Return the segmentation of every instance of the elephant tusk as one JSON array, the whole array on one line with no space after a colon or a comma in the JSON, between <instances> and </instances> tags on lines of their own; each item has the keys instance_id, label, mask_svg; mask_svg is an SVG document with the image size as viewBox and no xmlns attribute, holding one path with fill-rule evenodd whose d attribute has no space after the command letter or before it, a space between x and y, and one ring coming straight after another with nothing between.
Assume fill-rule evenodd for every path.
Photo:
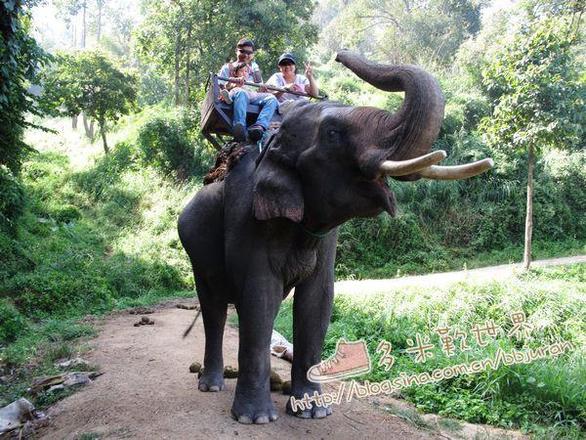
<instances>
[{"instance_id":1,"label":"elephant tusk","mask_svg":"<svg viewBox=\"0 0 586 440\"><path fill-rule=\"evenodd\" d=\"M425 168L429 168L434 164L444 159L447 155L444 150L438 150L412 159L400 161L393 161L389 160L385 161L381 164L379 169L382 174L389 176L402 176L414 173Z\"/></svg>"},{"instance_id":2,"label":"elephant tusk","mask_svg":"<svg viewBox=\"0 0 586 440\"><path fill-rule=\"evenodd\" d=\"M454 166L440 166L432 165L418 172L423 177L436 180L452 180L469 178L480 174L488 170L494 166L494 162L491 158L487 158L472 163Z\"/></svg>"}]
</instances>

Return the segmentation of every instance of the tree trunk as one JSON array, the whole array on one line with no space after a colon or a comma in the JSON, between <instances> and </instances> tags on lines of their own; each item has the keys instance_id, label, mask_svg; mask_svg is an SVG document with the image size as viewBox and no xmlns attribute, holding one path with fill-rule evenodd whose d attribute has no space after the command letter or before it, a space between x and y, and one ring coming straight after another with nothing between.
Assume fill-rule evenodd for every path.
<instances>
[{"instance_id":1,"label":"tree trunk","mask_svg":"<svg viewBox=\"0 0 586 440\"><path fill-rule=\"evenodd\" d=\"M72 26L72 43L73 49L76 49L77 47L77 37L76 33L77 29L76 23L77 17L77 13L76 16L72 16L71 20Z\"/></svg>"},{"instance_id":2,"label":"tree trunk","mask_svg":"<svg viewBox=\"0 0 586 440\"><path fill-rule=\"evenodd\" d=\"M533 179L535 157L532 144L528 148L528 169L527 192L526 217L525 228L525 242L523 266L525 270L529 269L531 261L532 233L533 225L533 204L532 204L534 184Z\"/></svg>"},{"instance_id":3,"label":"tree trunk","mask_svg":"<svg viewBox=\"0 0 586 440\"><path fill-rule=\"evenodd\" d=\"M106 134L106 121L104 120L99 123L99 130L103 141L103 145L105 153L106 154L110 153L109 152L109 148L107 143Z\"/></svg>"},{"instance_id":4,"label":"tree trunk","mask_svg":"<svg viewBox=\"0 0 586 440\"><path fill-rule=\"evenodd\" d=\"M180 92L180 46L181 42L180 37L180 29L177 29L176 39L175 44L175 51L174 55L175 59L175 82L174 87L175 87L174 91L175 97L175 106L179 106L180 102L179 96Z\"/></svg>"},{"instance_id":5,"label":"tree trunk","mask_svg":"<svg viewBox=\"0 0 586 440\"><path fill-rule=\"evenodd\" d=\"M86 136L89 139L93 142L95 138L94 127L94 122L92 119L88 124L88 119L85 113L82 113L82 117Z\"/></svg>"},{"instance_id":6,"label":"tree trunk","mask_svg":"<svg viewBox=\"0 0 586 440\"><path fill-rule=\"evenodd\" d=\"M78 116L79 115L74 115L76 116L72 116L72 128L73 130L77 130Z\"/></svg>"},{"instance_id":7,"label":"tree trunk","mask_svg":"<svg viewBox=\"0 0 586 440\"><path fill-rule=\"evenodd\" d=\"M87 5L87 1L83 1L83 13L82 32L81 45L82 49L84 49L86 45L86 19Z\"/></svg>"},{"instance_id":8,"label":"tree trunk","mask_svg":"<svg viewBox=\"0 0 586 440\"><path fill-rule=\"evenodd\" d=\"M102 13L104 2L103 0L98 0L97 3L98 12L97 23L97 43L99 44L101 37L101 31Z\"/></svg>"},{"instance_id":9,"label":"tree trunk","mask_svg":"<svg viewBox=\"0 0 586 440\"><path fill-rule=\"evenodd\" d=\"M187 50L186 68L185 77L185 102L187 106L189 106L190 100L190 48L186 48ZM192 41L191 35L192 33L192 27L193 26L189 25L187 39L188 43Z\"/></svg>"}]
</instances>

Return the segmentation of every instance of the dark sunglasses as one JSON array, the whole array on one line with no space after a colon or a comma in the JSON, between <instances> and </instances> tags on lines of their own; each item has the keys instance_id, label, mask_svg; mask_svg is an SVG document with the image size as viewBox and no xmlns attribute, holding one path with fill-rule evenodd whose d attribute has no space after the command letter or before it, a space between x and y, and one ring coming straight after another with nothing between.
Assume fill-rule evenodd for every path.
<instances>
[{"instance_id":1,"label":"dark sunglasses","mask_svg":"<svg viewBox=\"0 0 586 440\"><path fill-rule=\"evenodd\" d=\"M242 49L238 49L239 52L247 55L250 55L254 53L254 51Z\"/></svg>"}]
</instances>

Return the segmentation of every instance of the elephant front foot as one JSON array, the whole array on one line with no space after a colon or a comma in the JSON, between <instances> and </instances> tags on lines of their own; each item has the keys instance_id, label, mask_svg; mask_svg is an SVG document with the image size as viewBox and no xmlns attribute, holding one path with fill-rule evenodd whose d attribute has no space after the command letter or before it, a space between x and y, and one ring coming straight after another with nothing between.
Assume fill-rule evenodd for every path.
<instances>
[{"instance_id":1,"label":"elephant front foot","mask_svg":"<svg viewBox=\"0 0 586 440\"><path fill-rule=\"evenodd\" d=\"M220 391L224 389L224 383L223 370L210 370L208 373L208 369L204 368L204 372L199 379L198 385L198 389L203 392L216 392Z\"/></svg>"},{"instance_id":2,"label":"elephant front foot","mask_svg":"<svg viewBox=\"0 0 586 440\"><path fill-rule=\"evenodd\" d=\"M321 393L321 388L307 387L292 391L291 396L287 402L286 407L287 414L306 419L319 419L324 418L332 414L332 407L318 397Z\"/></svg>"},{"instance_id":3,"label":"elephant front foot","mask_svg":"<svg viewBox=\"0 0 586 440\"><path fill-rule=\"evenodd\" d=\"M263 398L240 398L236 395L231 412L232 417L240 423L245 424L265 424L277 420L278 414L276 409L272 402L269 393L269 395Z\"/></svg>"}]
</instances>

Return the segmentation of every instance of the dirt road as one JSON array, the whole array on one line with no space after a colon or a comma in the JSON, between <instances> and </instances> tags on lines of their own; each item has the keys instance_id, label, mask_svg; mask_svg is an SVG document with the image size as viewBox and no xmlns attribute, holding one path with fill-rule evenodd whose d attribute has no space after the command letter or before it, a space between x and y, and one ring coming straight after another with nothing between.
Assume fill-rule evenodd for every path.
<instances>
[{"instance_id":1,"label":"dirt road","mask_svg":"<svg viewBox=\"0 0 586 440\"><path fill-rule=\"evenodd\" d=\"M374 405L373 399L357 399L334 407L334 414L322 420L303 420L286 415L284 410L287 396L274 392L273 398L281 416L276 422L259 426L242 425L232 420L229 415L235 387L235 379L227 380L226 389L219 393L205 393L197 391L197 376L188 372L191 362L203 360L204 339L202 319L198 321L189 337L182 339L181 335L194 316L194 312L176 308L174 302L158 306L152 317L156 325L135 327L133 325L140 317L124 311L110 315L97 322L99 336L90 342L92 349L84 357L101 368L103 375L77 393L59 402L49 410L51 424L38 433L39 439L200 439L207 438L230 439L234 438L275 439L317 438L348 439L394 439L409 440L443 438L493 438L502 436L497 431L481 428L482 435L478 437L479 429L473 425L465 425L458 435L452 436L434 429L423 429ZM516 267L509 265L474 270L388 280L336 283L336 294L359 292L379 292L409 284L431 284L455 282L464 279L482 279L510 275ZM225 332L224 345L225 365L237 366L238 331L228 325ZM273 366L285 381L290 379L290 363L272 357ZM586 262L586 256L540 262L536 265ZM434 420L432 415L424 420Z\"/></svg>"},{"instance_id":2,"label":"dirt road","mask_svg":"<svg viewBox=\"0 0 586 440\"><path fill-rule=\"evenodd\" d=\"M520 263L509 264L475 269L432 274L415 276L408 276L399 278L379 280L342 281L336 283L335 289L336 295L368 295L391 292L396 289L411 286L420 286L424 287L446 285L462 281L468 281L477 282L501 279L512 276L517 273L521 272L522 268ZM578 263L586 263L586 255L540 260L532 262L531 268Z\"/></svg>"},{"instance_id":3,"label":"dirt road","mask_svg":"<svg viewBox=\"0 0 586 440\"><path fill-rule=\"evenodd\" d=\"M156 323L152 326L133 327L139 317L123 312L111 315L98 324L100 335L91 342L93 349L83 357L100 366L104 374L82 390L58 403L49 410L50 426L39 432L39 437L45 439L175 439L265 439L324 438L341 439L370 438L385 439L400 438L404 440L446 438L432 432L420 430L400 418L373 406L370 402L357 399L334 408L333 415L321 420L303 420L286 415L284 410L287 396L273 392L273 398L279 411L279 419L271 424L254 426L242 425L231 419L229 414L235 387L235 379L227 379L225 391L217 393L198 392L196 375L189 373L188 368L193 361L203 361L204 338L201 318L189 337L182 340L181 335L192 319L195 312L175 308L172 304L167 304L150 316ZM225 333L224 352L226 365L237 366L238 333L236 329L228 326ZM290 379L290 363L273 357L273 366L286 381Z\"/></svg>"}]
</instances>

